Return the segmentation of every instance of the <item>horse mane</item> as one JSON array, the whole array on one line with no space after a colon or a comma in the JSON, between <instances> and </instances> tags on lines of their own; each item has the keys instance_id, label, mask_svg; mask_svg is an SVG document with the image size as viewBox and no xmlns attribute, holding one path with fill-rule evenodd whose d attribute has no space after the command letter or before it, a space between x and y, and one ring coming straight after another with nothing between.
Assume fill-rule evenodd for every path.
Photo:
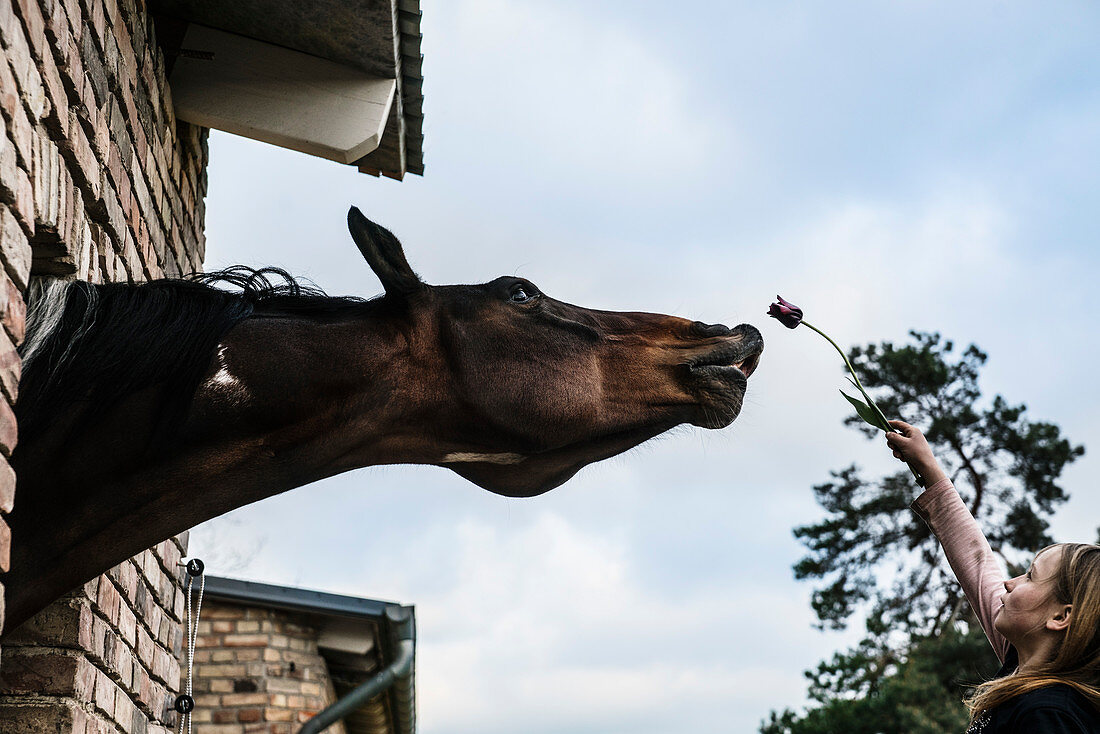
<instances>
[{"instance_id":1,"label":"horse mane","mask_svg":"<svg viewBox=\"0 0 1100 734\"><path fill-rule=\"evenodd\" d=\"M129 394L159 386L161 403L156 434L172 433L181 421L222 337L237 323L253 315L285 314L325 320L367 307L371 302L355 297L330 297L314 285L301 282L281 269L237 266L219 271L194 275L183 279L164 279L135 284L120 283L94 284L77 280L34 278L27 292L26 337L20 349L22 373L16 410L21 442L29 440L55 420L80 410L84 422L110 408Z\"/></svg>"}]
</instances>

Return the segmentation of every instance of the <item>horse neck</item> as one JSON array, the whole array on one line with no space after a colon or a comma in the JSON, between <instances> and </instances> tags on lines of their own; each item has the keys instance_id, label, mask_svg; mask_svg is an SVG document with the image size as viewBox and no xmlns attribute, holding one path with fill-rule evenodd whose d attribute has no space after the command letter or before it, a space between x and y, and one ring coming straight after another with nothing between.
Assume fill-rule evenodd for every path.
<instances>
[{"instance_id":1,"label":"horse neck","mask_svg":"<svg viewBox=\"0 0 1100 734\"><path fill-rule=\"evenodd\" d=\"M43 436L38 446L25 446L18 469L26 498L11 518L19 541L13 544L11 581L24 591L12 592L16 618L28 616L50 600L157 542L245 504L357 467L424 460L419 448L401 438L410 432L400 422L411 410L405 399L419 391L401 388L410 359L408 344L379 321L368 319L328 323L293 317L245 319L225 335L199 387L183 425L168 446L149 448L141 443L158 418L153 395L134 395L81 435L59 442L56 436Z\"/></svg>"},{"instance_id":2,"label":"horse neck","mask_svg":"<svg viewBox=\"0 0 1100 734\"><path fill-rule=\"evenodd\" d=\"M421 412L429 401L425 382L431 379L424 361L404 329L397 328L390 319L363 317L342 321L320 322L308 318L247 318L226 335L197 394L189 431L207 435L219 432L227 435L225 442L230 447L245 439L279 453L282 459L311 474L325 476L358 467L382 463L406 463L424 459L416 447L401 439L409 434L407 416Z\"/></svg>"}]
</instances>

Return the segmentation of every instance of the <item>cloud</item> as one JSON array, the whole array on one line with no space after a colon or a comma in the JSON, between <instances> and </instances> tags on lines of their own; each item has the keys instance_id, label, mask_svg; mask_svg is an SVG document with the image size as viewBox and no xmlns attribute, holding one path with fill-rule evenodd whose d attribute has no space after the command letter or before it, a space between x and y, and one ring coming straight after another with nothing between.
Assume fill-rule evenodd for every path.
<instances>
[{"instance_id":1,"label":"cloud","mask_svg":"<svg viewBox=\"0 0 1100 734\"><path fill-rule=\"evenodd\" d=\"M685 711L697 706L708 716L763 700L792 701L801 676L778 662L792 646L812 641L805 601L773 588L720 583L726 574L715 568L717 584L680 597L655 596L638 577L645 574L627 543L600 531L585 532L558 513L544 510L523 526L506 528L468 517L448 532L453 574L449 587L417 598L422 644L418 681L425 727L435 731L609 731L648 721L647 731L683 731ZM411 569L396 558L391 570L402 577Z\"/></svg>"},{"instance_id":2,"label":"cloud","mask_svg":"<svg viewBox=\"0 0 1100 734\"><path fill-rule=\"evenodd\" d=\"M715 146L729 146L730 131L720 131L705 107L706 95L693 85L685 70L641 33L632 33L625 24L601 22L591 9L548 3L511 3L500 0L467 0L439 6L424 23L434 29L432 58L426 58L427 100L433 119L431 134L436 146L448 146L459 175L468 176L475 165L479 175L496 175L502 167L511 181L543 195L564 178L571 186L558 192L572 196L595 190L651 188L665 190L670 172L680 181L705 172L714 160Z\"/></svg>"}]
</instances>

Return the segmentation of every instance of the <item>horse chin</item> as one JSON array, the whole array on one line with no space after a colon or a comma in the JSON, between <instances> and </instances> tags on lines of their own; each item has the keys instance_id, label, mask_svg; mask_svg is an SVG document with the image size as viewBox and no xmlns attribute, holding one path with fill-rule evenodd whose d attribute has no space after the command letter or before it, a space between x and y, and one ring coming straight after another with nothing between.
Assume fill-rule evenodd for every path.
<instances>
[{"instance_id":1,"label":"horse chin","mask_svg":"<svg viewBox=\"0 0 1100 734\"><path fill-rule=\"evenodd\" d=\"M549 491L566 482L587 465L622 453L674 427L675 423L667 423L624 431L593 440L524 456L523 460L506 463L494 461L473 461L449 462L441 464L478 486L494 493L511 497L533 497Z\"/></svg>"},{"instance_id":2,"label":"horse chin","mask_svg":"<svg viewBox=\"0 0 1100 734\"><path fill-rule=\"evenodd\" d=\"M735 367L713 366L693 368L692 373L694 391L699 401L694 415L689 421L692 425L709 429L721 429L733 423L740 413L747 387L747 380L743 373Z\"/></svg>"},{"instance_id":3,"label":"horse chin","mask_svg":"<svg viewBox=\"0 0 1100 734\"><path fill-rule=\"evenodd\" d=\"M464 465L460 466L446 465L451 469L464 478L481 488L502 496L513 497L533 497L549 491L561 485L573 476L584 465L555 472L531 471L516 467L507 467L480 465Z\"/></svg>"}]
</instances>

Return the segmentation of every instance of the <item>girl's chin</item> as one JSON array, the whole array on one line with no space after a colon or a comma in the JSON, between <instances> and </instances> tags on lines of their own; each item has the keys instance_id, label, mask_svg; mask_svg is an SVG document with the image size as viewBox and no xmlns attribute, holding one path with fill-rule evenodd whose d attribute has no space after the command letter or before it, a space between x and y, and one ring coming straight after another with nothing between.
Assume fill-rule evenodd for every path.
<instances>
[{"instance_id":1,"label":"girl's chin","mask_svg":"<svg viewBox=\"0 0 1100 734\"><path fill-rule=\"evenodd\" d=\"M1003 613L1004 607L1002 606L993 612L993 625L994 629L1007 639L1010 637L1008 630L1005 629L1006 625L1002 624L1004 617Z\"/></svg>"}]
</instances>

